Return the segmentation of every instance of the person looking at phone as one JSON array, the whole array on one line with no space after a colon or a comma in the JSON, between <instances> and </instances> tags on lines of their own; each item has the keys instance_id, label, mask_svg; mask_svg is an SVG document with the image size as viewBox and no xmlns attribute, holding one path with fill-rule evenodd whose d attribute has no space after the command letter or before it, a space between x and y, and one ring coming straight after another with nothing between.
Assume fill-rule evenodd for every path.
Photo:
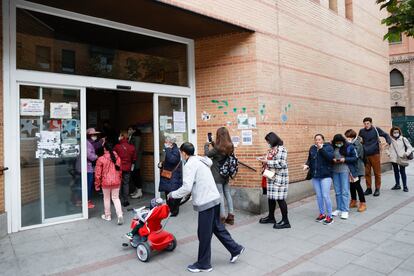
<instances>
[{"instance_id":1,"label":"person looking at phone","mask_svg":"<svg viewBox=\"0 0 414 276\"><path fill-rule=\"evenodd\" d=\"M307 161L304 166L304 170L309 170L311 180L316 194L317 202L319 209L319 215L316 219L316 222L322 222L326 225L333 223L332 212L332 205L330 197L330 193L332 182L332 178L334 153L333 147L328 143L325 142L325 137L321 134L316 134L314 137L314 144L310 147Z\"/></svg>"},{"instance_id":2,"label":"person looking at phone","mask_svg":"<svg viewBox=\"0 0 414 276\"><path fill-rule=\"evenodd\" d=\"M230 191L229 178L223 177L220 173L220 168L224 163L229 156L234 153L234 147L230 135L226 127L222 127L217 129L216 136L216 140L214 143L211 133L208 133L208 142L204 146L204 155L212 159L213 163L211 167L211 170L220 195L220 215L222 223L234 224L234 210L233 203ZM224 200L226 200L228 208L228 214L226 218L226 213Z\"/></svg>"}]
</instances>

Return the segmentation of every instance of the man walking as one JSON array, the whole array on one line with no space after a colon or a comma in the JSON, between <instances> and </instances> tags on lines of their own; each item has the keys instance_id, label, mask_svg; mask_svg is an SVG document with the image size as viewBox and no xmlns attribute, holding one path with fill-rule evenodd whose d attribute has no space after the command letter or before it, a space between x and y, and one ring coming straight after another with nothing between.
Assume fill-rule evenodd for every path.
<instances>
[{"instance_id":1,"label":"man walking","mask_svg":"<svg viewBox=\"0 0 414 276\"><path fill-rule=\"evenodd\" d=\"M213 233L231 254L230 263L234 263L239 258L240 254L244 251L244 247L236 243L232 238L230 234L220 220L220 196L214 179L210 169L212 162L209 158L194 156L195 149L193 145L189 142L182 144L180 148L182 159L186 162L183 169L183 184L181 188L168 194L167 198L172 198L176 199L184 197L192 192L192 198L194 210L198 212L198 236L199 242L198 257L198 261L186 268L191 272L208 272L212 271L211 260L211 239Z\"/></svg>"},{"instance_id":2,"label":"man walking","mask_svg":"<svg viewBox=\"0 0 414 276\"><path fill-rule=\"evenodd\" d=\"M372 194L372 188L371 169L375 170L374 171L375 179L375 189L374 196L380 196L381 180L381 167L380 144L380 136L384 138L389 146L391 142L390 136L381 129L372 125L372 118L367 117L363 119L364 127L359 131L359 135L363 140L363 144L365 159L365 176L367 188L364 194L368 195Z\"/></svg>"}]
</instances>

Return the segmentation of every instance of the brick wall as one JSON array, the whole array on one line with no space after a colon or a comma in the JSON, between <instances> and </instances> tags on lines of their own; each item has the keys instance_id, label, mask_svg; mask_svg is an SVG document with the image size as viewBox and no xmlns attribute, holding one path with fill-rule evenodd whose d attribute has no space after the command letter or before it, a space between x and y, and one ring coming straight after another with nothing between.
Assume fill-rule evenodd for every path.
<instances>
[{"instance_id":1,"label":"brick wall","mask_svg":"<svg viewBox=\"0 0 414 276\"><path fill-rule=\"evenodd\" d=\"M303 180L305 175L301 167L307 157L307 150L312 143L314 134L323 133L330 140L335 133L342 133L349 128L360 129L365 116L372 116L375 124L387 130L390 126L388 63L388 44L381 39L386 29L378 23L384 15L373 1L347 1L348 9L352 7L352 21L345 17L345 1L338 0L338 14L329 9L329 1L291 1L287 0L271 1L221 1L165 0L164 2L255 30L253 34L240 33L199 39L195 42L197 96L198 140L200 145L204 144L207 132L214 132L219 126L228 126L232 135L241 136L236 124L237 114L245 112L257 118L257 129L253 129L253 146L239 146L236 151L241 161L258 168L255 157L266 152L264 137L267 132L274 131L282 137L289 151L290 178L292 182ZM238 179L234 184L238 186L259 187L260 175L242 168ZM200 121L202 111L209 112L213 118L209 121ZM221 101L228 101L228 107ZM232 108L238 108L235 113Z\"/></svg>"}]
</instances>

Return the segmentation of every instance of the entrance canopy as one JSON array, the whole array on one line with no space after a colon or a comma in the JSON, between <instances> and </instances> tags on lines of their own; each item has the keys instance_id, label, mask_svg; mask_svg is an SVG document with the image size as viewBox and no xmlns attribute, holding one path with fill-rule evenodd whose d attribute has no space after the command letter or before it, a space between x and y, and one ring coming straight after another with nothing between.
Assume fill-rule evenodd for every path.
<instances>
[{"instance_id":1,"label":"entrance canopy","mask_svg":"<svg viewBox=\"0 0 414 276\"><path fill-rule=\"evenodd\" d=\"M78 1L56 0L52 1L44 0L33 0L33 2L82 14L88 15L122 23L149 29L175 35L194 39L228 33L251 31L243 27L232 24L177 7L156 1L148 0L127 0L119 2L108 0L96 0L82 1L81 6Z\"/></svg>"}]
</instances>

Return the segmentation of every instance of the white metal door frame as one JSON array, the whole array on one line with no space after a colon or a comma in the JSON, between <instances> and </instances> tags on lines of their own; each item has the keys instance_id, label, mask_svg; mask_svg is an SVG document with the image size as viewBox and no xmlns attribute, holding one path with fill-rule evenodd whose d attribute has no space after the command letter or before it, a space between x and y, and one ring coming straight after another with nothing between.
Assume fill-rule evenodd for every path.
<instances>
[{"instance_id":1,"label":"white metal door frame","mask_svg":"<svg viewBox=\"0 0 414 276\"><path fill-rule=\"evenodd\" d=\"M20 86L35 86L41 88L59 88L77 90L80 92L80 125L81 145L80 143L81 151L81 168L82 198L82 213L81 218L78 214L63 216L56 218L44 219L44 196L43 191L41 191L42 224L22 227L21 222L21 178L20 159L18 158L13 171L16 171L17 175L15 188L18 195L19 195L13 202L15 212L13 214L13 221L12 219L13 226L20 230L32 229L35 228L59 223L63 221L68 222L76 220L88 218L87 177L87 173L86 128L86 88L63 85L58 86L41 83L25 82L20 81L16 83L16 97L18 98L17 102L19 103L20 95ZM17 139L17 152L20 153L20 130L19 128L20 122L14 126L12 131L15 132ZM19 107L18 105L16 117L18 121L20 120ZM40 183L42 189L44 184L45 183Z\"/></svg>"},{"instance_id":2,"label":"white metal door frame","mask_svg":"<svg viewBox=\"0 0 414 276\"><path fill-rule=\"evenodd\" d=\"M131 91L138 92L148 92L154 94L154 146L156 141L157 145L154 149L154 160L159 159L159 153L158 96L177 97L187 97L188 127L188 134L189 140L197 149L196 128L195 68L194 49L194 41L190 39L103 19L54 8L22 0L3 0L2 4L3 20L3 70L4 154L4 165L11 169L4 174L5 190L5 207L7 215L9 233L21 230L20 167L20 153L19 128L19 99L18 86L22 84L29 85L40 85L44 87L64 87L81 90L81 105L85 105L81 109L81 121L86 119L86 88L98 88L116 90L118 85L131 86ZM187 48L188 87L139 82L83 76L67 75L63 74L16 69L16 11L17 7L107 27L150 36L186 44ZM82 127L82 149L86 147L86 128ZM88 217L87 205L83 204L83 212L84 219ZM85 151L81 150L82 160L86 160ZM158 169L155 165L155 178L159 177ZM51 221L46 225L60 223L57 221ZM155 192L158 193L158 182L156 179L156 188ZM86 179L82 175L82 183L86 183ZM83 197L87 197L87 192L83 191ZM86 162L82 161L82 166L86 166ZM82 167L82 171L86 171L86 167ZM86 120L81 125L86 126ZM23 228L25 229L32 228L37 226ZM17 179L19 185L15 185ZM76 218L66 217L70 219Z\"/></svg>"}]
</instances>

